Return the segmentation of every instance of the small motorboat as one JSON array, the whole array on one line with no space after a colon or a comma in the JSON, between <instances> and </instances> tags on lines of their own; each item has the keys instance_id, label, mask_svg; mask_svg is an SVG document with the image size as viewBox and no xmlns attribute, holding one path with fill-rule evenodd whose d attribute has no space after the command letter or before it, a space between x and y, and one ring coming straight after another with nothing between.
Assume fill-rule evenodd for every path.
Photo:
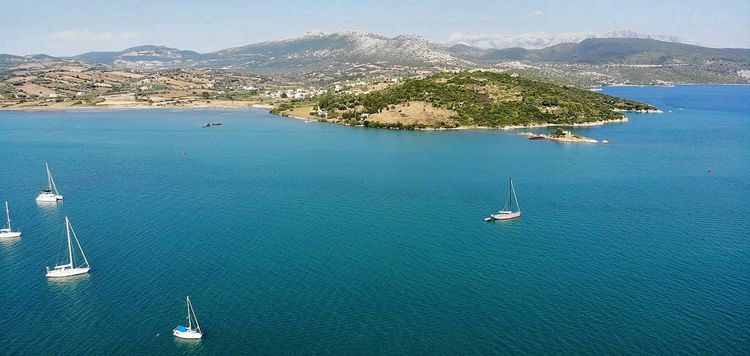
<instances>
[{"instance_id":1,"label":"small motorboat","mask_svg":"<svg viewBox=\"0 0 750 356\"><path fill-rule=\"evenodd\" d=\"M529 140L541 140L545 139L545 136L541 135L530 135L529 138Z\"/></svg>"}]
</instances>

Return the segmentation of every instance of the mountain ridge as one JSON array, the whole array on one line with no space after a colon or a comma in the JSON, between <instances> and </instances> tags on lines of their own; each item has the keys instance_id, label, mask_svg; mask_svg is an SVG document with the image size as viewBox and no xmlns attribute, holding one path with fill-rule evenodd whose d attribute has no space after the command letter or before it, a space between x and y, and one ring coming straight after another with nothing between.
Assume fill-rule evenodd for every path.
<instances>
[{"instance_id":1,"label":"mountain ridge","mask_svg":"<svg viewBox=\"0 0 750 356\"><path fill-rule=\"evenodd\" d=\"M750 69L750 49L713 48L681 43L637 38L589 38L577 43L563 43L540 49L511 48L499 49L485 49L462 44L446 47L416 35L402 35L391 37L365 32L347 31L333 33L311 32L295 37L261 42L204 53L156 45L134 46L121 51L103 52L90 52L70 57L55 57L42 54L26 57L7 55L0 57L0 65L9 66L26 61L84 61L116 68L152 71L186 68L217 69L306 80L322 80L382 73L394 75L412 75L423 69L434 71L451 71L478 68L507 71L581 85L604 85L609 83L708 82L745 83L748 79L739 74ZM635 70L585 67L604 65L657 66L657 68ZM572 70L566 69L571 63L580 66Z\"/></svg>"},{"instance_id":2,"label":"mountain ridge","mask_svg":"<svg viewBox=\"0 0 750 356\"><path fill-rule=\"evenodd\" d=\"M681 56L678 62L696 63L706 58L736 61L750 60L750 49L724 48L712 48L689 44L645 39L592 38L584 40L578 43L565 43L541 49L508 48L497 50L488 50L477 58L483 61L518 60L525 61L598 64L607 63L656 65L667 63L677 55Z\"/></svg>"},{"instance_id":3,"label":"mountain ridge","mask_svg":"<svg viewBox=\"0 0 750 356\"><path fill-rule=\"evenodd\" d=\"M562 33L553 35L543 32L531 33L516 35L503 35L499 34L489 35L484 35L464 36L460 34L454 34L447 44L449 47L454 45L461 44L467 45L483 49L501 49L518 47L528 49L540 49L563 43L579 43L587 39L596 38L624 38L651 39L669 42L674 42L699 45L699 43L687 41L679 37L670 35L641 33L630 30L620 30L602 33L590 32L566 33Z\"/></svg>"},{"instance_id":4,"label":"mountain ridge","mask_svg":"<svg viewBox=\"0 0 750 356\"><path fill-rule=\"evenodd\" d=\"M285 56L292 59L306 55L313 57L329 57L339 59L358 61L365 61L365 56L370 62L384 61L420 64L466 64L467 59L478 59L482 61L501 60L536 60L557 61L572 60L568 57L557 59L549 54L555 52L567 52L584 47L579 45L605 41L616 42L620 45L636 42L650 45L648 49L653 49L655 43L662 47L689 46L693 49L723 51L746 52L744 48L723 48L707 47L689 43L677 42L678 37L668 36L675 41L665 41L653 38L658 36L641 34L631 31L616 31L605 34L613 37L590 37L571 42L566 42L540 48L527 48L516 46L499 49L495 48L484 48L459 41L449 46L442 46L417 35L406 34L390 37L372 33L353 31L342 31L333 33L309 32L294 37L265 41L203 53L161 45L140 45L117 51L93 51L73 56L63 57L41 54L23 56L4 54L5 58L27 58L37 60L84 60L113 66L118 61L122 64L141 61L164 62L166 66L185 62L199 65L219 61L234 63L241 62L241 58L230 58L234 56Z\"/></svg>"}]
</instances>

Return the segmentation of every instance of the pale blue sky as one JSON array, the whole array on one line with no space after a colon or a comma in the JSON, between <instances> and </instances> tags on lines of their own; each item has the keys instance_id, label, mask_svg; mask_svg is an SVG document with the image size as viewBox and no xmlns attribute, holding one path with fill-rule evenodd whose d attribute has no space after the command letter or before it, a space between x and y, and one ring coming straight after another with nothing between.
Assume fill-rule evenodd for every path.
<instances>
[{"instance_id":1,"label":"pale blue sky","mask_svg":"<svg viewBox=\"0 0 750 356\"><path fill-rule=\"evenodd\" d=\"M640 1L469 1L340 1L296 0L259 2L251 1L83 1L79 0L27 1L0 0L0 53L24 54L43 53L54 55L72 55L95 50L119 50L140 44L156 44L205 52L267 40L293 36L311 30L330 32L348 30L372 32L390 36L401 34L417 34L437 42L446 42L452 34L475 35L503 34L508 35L542 32L553 34L577 32L607 32L617 30L632 30L643 33L672 35L713 47L750 47L750 0L718 1Z\"/></svg>"}]
</instances>

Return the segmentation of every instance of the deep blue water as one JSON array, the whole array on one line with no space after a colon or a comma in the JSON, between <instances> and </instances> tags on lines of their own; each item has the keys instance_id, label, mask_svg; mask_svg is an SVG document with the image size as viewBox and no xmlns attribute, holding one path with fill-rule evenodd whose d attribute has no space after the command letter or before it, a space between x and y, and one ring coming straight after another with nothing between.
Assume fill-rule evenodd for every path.
<instances>
[{"instance_id":1,"label":"deep blue water","mask_svg":"<svg viewBox=\"0 0 750 356\"><path fill-rule=\"evenodd\" d=\"M630 123L575 130L584 135L613 142L609 145L581 145L531 141L510 133L489 131L405 132L335 126L274 117L260 110L149 110L29 113L0 111L0 200L9 200L15 223L25 234L19 241L0 241L0 354L146 354L188 352L211 354L257 353L379 354L598 353L614 354L671 353L750 354L750 86L680 86L672 88L608 87L603 92L649 102L662 108L665 114L630 114ZM69 215L92 266L91 275L66 282L47 281L43 267L53 264L64 231L63 218ZM170 330L184 318L184 297L189 293L206 336L200 344L174 340ZM524 217L509 223L485 223L481 219L504 204L508 177L513 176ZM44 162L48 161L65 201L52 209L38 206L33 199L45 183ZM207 121L222 121L224 126L201 130Z\"/></svg>"}]
</instances>

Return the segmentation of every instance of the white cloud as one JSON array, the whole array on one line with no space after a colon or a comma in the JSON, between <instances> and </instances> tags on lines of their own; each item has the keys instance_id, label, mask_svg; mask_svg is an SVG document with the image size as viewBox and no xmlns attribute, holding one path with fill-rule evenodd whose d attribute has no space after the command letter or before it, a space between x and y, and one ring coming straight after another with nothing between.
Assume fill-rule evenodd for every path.
<instances>
[{"instance_id":1,"label":"white cloud","mask_svg":"<svg viewBox=\"0 0 750 356\"><path fill-rule=\"evenodd\" d=\"M537 16L539 16L543 15L543 11L541 9L537 8L536 7L533 11L533 14Z\"/></svg>"},{"instance_id":2,"label":"white cloud","mask_svg":"<svg viewBox=\"0 0 750 356\"><path fill-rule=\"evenodd\" d=\"M91 41L123 41L132 40L138 38L138 34L135 32L125 32L113 33L108 31L102 32L97 32L89 30L65 30L51 33L49 37L54 40L66 41L70 42Z\"/></svg>"}]
</instances>

